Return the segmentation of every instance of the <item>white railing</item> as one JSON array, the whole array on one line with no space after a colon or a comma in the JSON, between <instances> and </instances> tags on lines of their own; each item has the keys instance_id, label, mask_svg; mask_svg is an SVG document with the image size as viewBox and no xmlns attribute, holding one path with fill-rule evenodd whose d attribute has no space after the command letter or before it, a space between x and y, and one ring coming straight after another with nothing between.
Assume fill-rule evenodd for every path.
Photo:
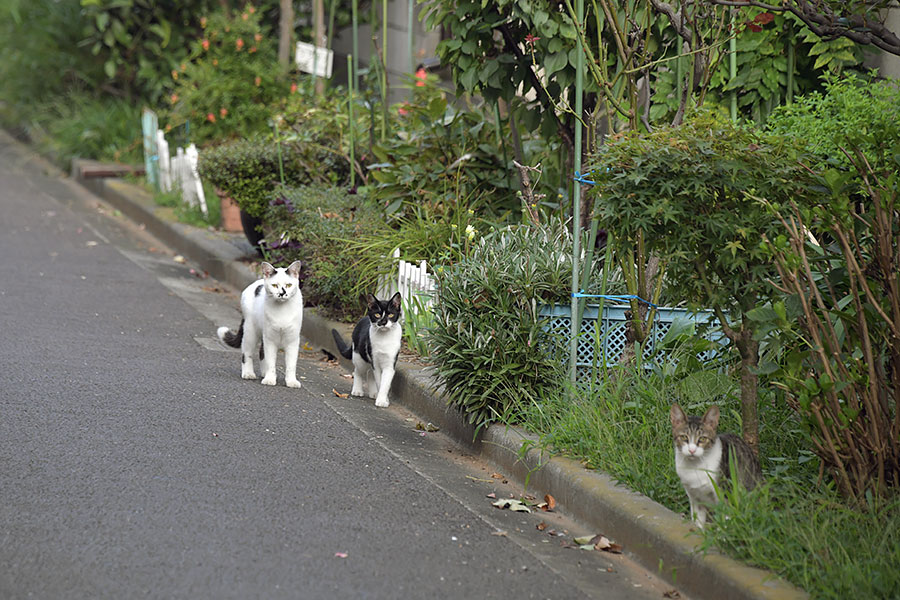
<instances>
[{"instance_id":1,"label":"white railing","mask_svg":"<svg viewBox=\"0 0 900 600\"><path fill-rule=\"evenodd\" d=\"M180 187L183 201L194 208L198 206L205 216L209 214L202 185L198 171L198 161L199 153L195 145L191 144L186 148L178 148L174 157L170 156L170 150L163 131L157 128L157 119L155 113L146 109L141 119L144 138L145 161L149 184L157 186L161 192L169 192Z\"/></svg>"},{"instance_id":2,"label":"white railing","mask_svg":"<svg viewBox=\"0 0 900 600\"><path fill-rule=\"evenodd\" d=\"M378 286L377 297L385 299L391 297L394 293L399 291L408 310L418 314L419 306L429 308L434 302L435 283L434 277L429 272L427 263L424 259L417 264L400 259L400 249L396 248L393 254L393 258L397 265L396 276L392 276L382 279ZM413 298L417 298L417 302L412 302Z\"/></svg>"}]
</instances>

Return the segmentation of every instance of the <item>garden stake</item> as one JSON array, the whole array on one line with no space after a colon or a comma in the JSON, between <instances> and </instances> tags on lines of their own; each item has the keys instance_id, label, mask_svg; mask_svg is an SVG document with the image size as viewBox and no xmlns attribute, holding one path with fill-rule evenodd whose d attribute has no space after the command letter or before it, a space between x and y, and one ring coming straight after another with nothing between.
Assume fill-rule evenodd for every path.
<instances>
[{"instance_id":1,"label":"garden stake","mask_svg":"<svg viewBox=\"0 0 900 600\"><path fill-rule=\"evenodd\" d=\"M415 0L408 0L408 18L407 22L408 28L407 40L409 64L409 73L415 73L414 48L414 34L413 30L414 22L414 8Z\"/></svg>"},{"instance_id":2,"label":"garden stake","mask_svg":"<svg viewBox=\"0 0 900 600\"><path fill-rule=\"evenodd\" d=\"M573 248L571 313L570 366L570 373L571 381L575 384L577 377L577 360L578 336L580 329L579 299L574 295L578 292L579 274L578 260L580 248L581 216L580 212L581 194L581 182L574 182L573 199ZM582 135L582 102L584 59L582 37L577 35L576 42L576 77L575 110L578 118L575 119L574 160L575 171L580 173L581 167ZM576 0L576 13L577 23L581 26L584 11L583 0Z\"/></svg>"},{"instance_id":3,"label":"garden stake","mask_svg":"<svg viewBox=\"0 0 900 600\"><path fill-rule=\"evenodd\" d=\"M354 144L353 97L355 72L353 68L353 62L355 57L352 55L347 56L348 80L348 129L349 143L350 165L351 170L350 177L350 182L351 188L355 186L355 167Z\"/></svg>"},{"instance_id":4,"label":"garden stake","mask_svg":"<svg viewBox=\"0 0 900 600\"><path fill-rule=\"evenodd\" d=\"M286 186L285 185L285 181L283 169L282 149L281 147L279 131L277 121L273 121L273 124L278 154L278 159L280 179L282 187Z\"/></svg>"},{"instance_id":5,"label":"garden stake","mask_svg":"<svg viewBox=\"0 0 900 600\"><path fill-rule=\"evenodd\" d=\"M353 67L352 72L354 77L358 77L359 70L358 59L359 54L358 43L358 0L352 0L351 10L352 16L352 47ZM354 81L352 88L358 88L358 81Z\"/></svg>"},{"instance_id":6,"label":"garden stake","mask_svg":"<svg viewBox=\"0 0 900 600\"><path fill-rule=\"evenodd\" d=\"M732 35L729 41L729 76L732 83L736 77L737 65L736 56L737 50L736 41L736 37L733 32L736 24L735 13L733 10L731 19L732 29ZM730 106L730 112L732 121L737 121L737 90L731 91Z\"/></svg>"}]
</instances>

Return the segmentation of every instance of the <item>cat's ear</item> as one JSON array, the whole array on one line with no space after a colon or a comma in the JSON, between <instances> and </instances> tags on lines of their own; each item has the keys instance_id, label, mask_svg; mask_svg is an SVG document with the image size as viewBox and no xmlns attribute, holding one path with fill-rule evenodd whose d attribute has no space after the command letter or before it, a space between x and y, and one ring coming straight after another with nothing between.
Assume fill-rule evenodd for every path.
<instances>
[{"instance_id":1,"label":"cat's ear","mask_svg":"<svg viewBox=\"0 0 900 600\"><path fill-rule=\"evenodd\" d=\"M293 262L287 269L287 274L294 278L298 279L301 271L301 261L298 260Z\"/></svg>"},{"instance_id":2,"label":"cat's ear","mask_svg":"<svg viewBox=\"0 0 900 600\"><path fill-rule=\"evenodd\" d=\"M719 409L717 405L711 405L703 416L702 420L705 425L714 430L718 427L720 413Z\"/></svg>"},{"instance_id":3,"label":"cat's ear","mask_svg":"<svg viewBox=\"0 0 900 600\"><path fill-rule=\"evenodd\" d=\"M378 299L372 294L370 293L365 295L365 301L368 308L372 309L378 306Z\"/></svg>"},{"instance_id":4,"label":"cat's ear","mask_svg":"<svg viewBox=\"0 0 900 600\"><path fill-rule=\"evenodd\" d=\"M395 310L400 311L402 306L401 302L402 298L400 292L396 292L390 301L392 306Z\"/></svg>"},{"instance_id":5,"label":"cat's ear","mask_svg":"<svg viewBox=\"0 0 900 600\"><path fill-rule=\"evenodd\" d=\"M671 406L670 413L670 421L673 428L676 428L685 424L686 420L686 416L680 406L676 402Z\"/></svg>"},{"instance_id":6,"label":"cat's ear","mask_svg":"<svg viewBox=\"0 0 900 600\"><path fill-rule=\"evenodd\" d=\"M264 278L270 278L277 272L274 266L267 262L261 262L261 268L262 274Z\"/></svg>"}]
</instances>

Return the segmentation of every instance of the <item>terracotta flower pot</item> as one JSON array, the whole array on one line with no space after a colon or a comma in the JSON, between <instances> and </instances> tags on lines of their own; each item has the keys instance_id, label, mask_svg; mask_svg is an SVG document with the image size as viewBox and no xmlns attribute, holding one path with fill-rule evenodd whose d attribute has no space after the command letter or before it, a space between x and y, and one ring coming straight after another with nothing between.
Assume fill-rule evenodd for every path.
<instances>
[{"instance_id":1,"label":"terracotta flower pot","mask_svg":"<svg viewBox=\"0 0 900 600\"><path fill-rule=\"evenodd\" d=\"M241 219L241 212L239 207L232 198L222 193L217 191L220 199L221 213L221 225L222 229L228 232L240 232L244 231Z\"/></svg>"}]
</instances>

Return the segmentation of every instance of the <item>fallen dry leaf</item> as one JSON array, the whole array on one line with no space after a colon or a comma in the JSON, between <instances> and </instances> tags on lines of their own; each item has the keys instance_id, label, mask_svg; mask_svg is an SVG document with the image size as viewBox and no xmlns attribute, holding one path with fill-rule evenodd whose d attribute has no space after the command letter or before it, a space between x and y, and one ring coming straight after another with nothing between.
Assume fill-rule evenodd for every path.
<instances>
[{"instance_id":1,"label":"fallen dry leaf","mask_svg":"<svg viewBox=\"0 0 900 600\"><path fill-rule=\"evenodd\" d=\"M345 393L340 393L336 391L337 390L333 388L333 390L332 390L335 396L342 398L348 398L349 396L349 394Z\"/></svg>"},{"instance_id":2,"label":"fallen dry leaf","mask_svg":"<svg viewBox=\"0 0 900 600\"><path fill-rule=\"evenodd\" d=\"M504 477L503 475L497 472L495 472L490 475L490 476L495 479L503 479Z\"/></svg>"},{"instance_id":3,"label":"fallen dry leaf","mask_svg":"<svg viewBox=\"0 0 900 600\"><path fill-rule=\"evenodd\" d=\"M554 511L557 505L557 502L553 496L549 494L544 496L544 500L547 506L545 510L550 511Z\"/></svg>"},{"instance_id":4,"label":"fallen dry leaf","mask_svg":"<svg viewBox=\"0 0 900 600\"><path fill-rule=\"evenodd\" d=\"M182 264L186 263L186 260L184 256L180 255L176 255L173 257L173 261L177 263Z\"/></svg>"},{"instance_id":5,"label":"fallen dry leaf","mask_svg":"<svg viewBox=\"0 0 900 600\"><path fill-rule=\"evenodd\" d=\"M530 513L531 509L526 505L520 501L515 499L501 499L492 503L493 506L502 509L508 509L515 512L525 512Z\"/></svg>"},{"instance_id":6,"label":"fallen dry leaf","mask_svg":"<svg viewBox=\"0 0 900 600\"><path fill-rule=\"evenodd\" d=\"M491 533L492 536L504 537L508 537L507 531L499 530L498 530Z\"/></svg>"},{"instance_id":7,"label":"fallen dry leaf","mask_svg":"<svg viewBox=\"0 0 900 600\"><path fill-rule=\"evenodd\" d=\"M679 592L674 589L672 589L665 592L664 591L663 597L665 598L675 600L673 599L678 599L681 597Z\"/></svg>"},{"instance_id":8,"label":"fallen dry leaf","mask_svg":"<svg viewBox=\"0 0 900 600\"><path fill-rule=\"evenodd\" d=\"M536 527L539 531L543 531L547 528L547 524L544 522L540 522L540 523L536 525Z\"/></svg>"},{"instance_id":9,"label":"fallen dry leaf","mask_svg":"<svg viewBox=\"0 0 900 600\"><path fill-rule=\"evenodd\" d=\"M348 554L344 552L335 552L335 554L334 556L338 558L347 558L348 556Z\"/></svg>"},{"instance_id":10,"label":"fallen dry leaf","mask_svg":"<svg viewBox=\"0 0 900 600\"><path fill-rule=\"evenodd\" d=\"M496 499L496 494L493 492L490 493L485 496L492 499Z\"/></svg>"}]
</instances>

